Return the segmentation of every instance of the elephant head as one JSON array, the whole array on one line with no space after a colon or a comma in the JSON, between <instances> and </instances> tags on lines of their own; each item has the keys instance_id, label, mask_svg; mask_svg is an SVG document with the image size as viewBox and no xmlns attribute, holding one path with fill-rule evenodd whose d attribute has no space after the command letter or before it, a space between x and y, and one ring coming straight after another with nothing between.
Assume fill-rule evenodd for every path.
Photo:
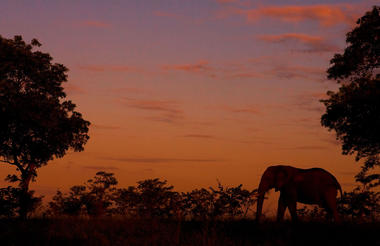
<instances>
[{"instance_id":1,"label":"elephant head","mask_svg":"<svg viewBox=\"0 0 380 246\"><path fill-rule=\"evenodd\" d=\"M259 221L262 213L262 210L265 193L269 191L270 189L275 188L276 191L281 190L282 187L288 183L291 177L291 169L286 166L272 166L267 168L262 176L259 186L258 190L257 211L256 216L256 220Z\"/></svg>"}]
</instances>

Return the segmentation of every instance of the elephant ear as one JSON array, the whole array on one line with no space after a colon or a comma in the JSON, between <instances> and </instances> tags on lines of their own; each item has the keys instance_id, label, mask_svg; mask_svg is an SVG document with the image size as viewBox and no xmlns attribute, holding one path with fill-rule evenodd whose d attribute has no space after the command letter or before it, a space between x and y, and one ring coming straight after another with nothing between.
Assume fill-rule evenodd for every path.
<instances>
[{"instance_id":1,"label":"elephant ear","mask_svg":"<svg viewBox=\"0 0 380 246\"><path fill-rule=\"evenodd\" d=\"M290 176L288 172L285 170L281 168L277 173L276 178L275 187L275 191L277 191L283 188L283 186L287 184L289 181Z\"/></svg>"}]
</instances>

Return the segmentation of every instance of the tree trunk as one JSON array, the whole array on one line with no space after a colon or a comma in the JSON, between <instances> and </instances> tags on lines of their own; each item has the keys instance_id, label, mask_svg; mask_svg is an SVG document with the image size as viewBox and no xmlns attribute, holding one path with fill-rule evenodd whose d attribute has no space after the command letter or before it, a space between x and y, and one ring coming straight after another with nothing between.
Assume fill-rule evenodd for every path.
<instances>
[{"instance_id":1,"label":"tree trunk","mask_svg":"<svg viewBox=\"0 0 380 246\"><path fill-rule=\"evenodd\" d=\"M30 164L27 169L26 169L22 172L20 184L20 188L21 188L19 196L19 217L22 219L27 219L27 215L29 211L32 204L31 203L31 196L29 193L29 186L33 176L35 175L34 170L35 172L35 168L33 164Z\"/></svg>"}]
</instances>

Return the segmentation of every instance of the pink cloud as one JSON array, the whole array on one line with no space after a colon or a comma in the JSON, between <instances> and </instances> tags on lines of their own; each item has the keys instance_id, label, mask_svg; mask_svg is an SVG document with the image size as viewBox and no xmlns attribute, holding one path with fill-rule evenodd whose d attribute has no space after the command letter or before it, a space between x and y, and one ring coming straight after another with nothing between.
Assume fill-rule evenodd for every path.
<instances>
[{"instance_id":1,"label":"pink cloud","mask_svg":"<svg viewBox=\"0 0 380 246\"><path fill-rule=\"evenodd\" d=\"M203 134L186 134L188 135L184 135L183 137L188 138L194 138L209 139L215 139L215 136Z\"/></svg>"},{"instance_id":2,"label":"pink cloud","mask_svg":"<svg viewBox=\"0 0 380 246\"><path fill-rule=\"evenodd\" d=\"M197 63L193 64L188 64L170 65L166 65L161 68L164 70L175 70L179 71L196 72L201 72L213 70L212 67L209 66L209 62L207 61L202 60Z\"/></svg>"},{"instance_id":3,"label":"pink cloud","mask_svg":"<svg viewBox=\"0 0 380 246\"><path fill-rule=\"evenodd\" d=\"M313 5L299 6L295 5L289 6L266 6L253 9L245 10L242 9L234 10L235 14L243 15L248 21L256 21L259 19L267 17L277 19L281 21L297 23L305 21L317 21L320 25L325 26L330 26L342 23L352 24L355 19L351 12L351 5L330 5L327 4L323 5Z\"/></svg>"},{"instance_id":4,"label":"pink cloud","mask_svg":"<svg viewBox=\"0 0 380 246\"><path fill-rule=\"evenodd\" d=\"M110 89L110 92L114 94L124 95L127 94L135 94L133 95L140 94L138 95L145 94L149 94L152 92L149 90L144 88L128 87L120 87L118 88L114 88Z\"/></svg>"},{"instance_id":5,"label":"pink cloud","mask_svg":"<svg viewBox=\"0 0 380 246\"><path fill-rule=\"evenodd\" d=\"M245 113L247 114L258 115L262 113L258 107L254 105L250 105L246 106L240 107L235 107L227 106L223 107L224 110L229 112L236 113Z\"/></svg>"},{"instance_id":6,"label":"pink cloud","mask_svg":"<svg viewBox=\"0 0 380 246\"><path fill-rule=\"evenodd\" d=\"M238 3L241 1L237 0L217 0L215 1L222 4L227 3Z\"/></svg>"},{"instance_id":7,"label":"pink cloud","mask_svg":"<svg viewBox=\"0 0 380 246\"><path fill-rule=\"evenodd\" d=\"M109 65L83 65L78 67L80 68L78 69L94 72L104 72L108 71L117 72L129 72L131 69L131 67L127 66Z\"/></svg>"},{"instance_id":8,"label":"pink cloud","mask_svg":"<svg viewBox=\"0 0 380 246\"><path fill-rule=\"evenodd\" d=\"M181 18L183 17L177 14L164 11L162 11L156 10L158 11L153 11L153 14L158 17L162 17L175 18Z\"/></svg>"},{"instance_id":9,"label":"pink cloud","mask_svg":"<svg viewBox=\"0 0 380 246\"><path fill-rule=\"evenodd\" d=\"M102 21L92 20L89 20L85 21L81 22L81 23L83 26L99 28L106 28L110 27L110 24L106 23Z\"/></svg>"},{"instance_id":10,"label":"pink cloud","mask_svg":"<svg viewBox=\"0 0 380 246\"><path fill-rule=\"evenodd\" d=\"M91 126L97 129L106 130L118 130L122 128L119 126L108 125L96 124L92 124Z\"/></svg>"},{"instance_id":11,"label":"pink cloud","mask_svg":"<svg viewBox=\"0 0 380 246\"><path fill-rule=\"evenodd\" d=\"M329 43L323 38L319 36L315 36L301 33L283 33L285 34L273 35L262 35L258 36L259 39L267 42L276 43L288 43L292 44L293 43L297 45L300 44L304 45L305 49L300 49L298 50L309 52L318 52L333 51L337 51L338 47L334 45Z\"/></svg>"},{"instance_id":12,"label":"pink cloud","mask_svg":"<svg viewBox=\"0 0 380 246\"><path fill-rule=\"evenodd\" d=\"M327 97L326 93L316 92L305 92L305 93L295 96L293 104L297 108L309 111L315 111L319 113L320 113L324 111L324 107L322 103L320 103L321 98L322 99L326 99Z\"/></svg>"},{"instance_id":13,"label":"pink cloud","mask_svg":"<svg viewBox=\"0 0 380 246\"><path fill-rule=\"evenodd\" d=\"M263 75L259 73L255 72L238 72L236 73L232 73L228 75L226 75L226 78L233 78L231 79L238 78L238 79L245 78L259 78L263 77Z\"/></svg>"},{"instance_id":14,"label":"pink cloud","mask_svg":"<svg viewBox=\"0 0 380 246\"><path fill-rule=\"evenodd\" d=\"M184 111L179 108L179 104L177 101L169 100L145 100L129 98L122 98L118 102L129 107L141 110L148 112L154 113L154 115L152 116L145 117L146 119L156 121L168 123L177 123L184 119Z\"/></svg>"},{"instance_id":15,"label":"pink cloud","mask_svg":"<svg viewBox=\"0 0 380 246\"><path fill-rule=\"evenodd\" d=\"M297 66L280 65L276 66L272 69L267 72L267 73L272 75L278 78L285 79L293 79L300 78L309 79L313 79L319 82L321 82L325 80L325 68L317 67Z\"/></svg>"},{"instance_id":16,"label":"pink cloud","mask_svg":"<svg viewBox=\"0 0 380 246\"><path fill-rule=\"evenodd\" d=\"M65 91L69 94L84 94L87 92L84 89L78 86L71 83L66 83L64 87L65 87Z\"/></svg>"},{"instance_id":17,"label":"pink cloud","mask_svg":"<svg viewBox=\"0 0 380 246\"><path fill-rule=\"evenodd\" d=\"M126 99L128 106L133 107L138 109L154 111L163 111L169 113L182 113L182 111L178 109L177 108L178 103L175 101L155 100L144 100L130 99Z\"/></svg>"}]
</instances>

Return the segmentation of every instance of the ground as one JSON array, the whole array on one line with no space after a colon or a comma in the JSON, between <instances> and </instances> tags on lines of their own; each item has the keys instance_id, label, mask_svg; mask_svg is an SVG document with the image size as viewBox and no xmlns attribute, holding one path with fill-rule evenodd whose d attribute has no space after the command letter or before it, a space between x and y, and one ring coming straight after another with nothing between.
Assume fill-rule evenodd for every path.
<instances>
[{"instance_id":1,"label":"ground","mask_svg":"<svg viewBox=\"0 0 380 246\"><path fill-rule=\"evenodd\" d=\"M31 219L26 221L14 220L0 220L0 245L7 245L132 245L160 245L164 246L177 245L195 245L199 246L206 245L248 245L359 245L380 245L380 223L355 223L349 222L339 225L323 222L303 222L296 224L286 222L279 224L272 222L266 222L258 224L251 220L225 221L185 221L141 220L106 218L108 219L88 219L67 218L63 219Z\"/></svg>"}]
</instances>

